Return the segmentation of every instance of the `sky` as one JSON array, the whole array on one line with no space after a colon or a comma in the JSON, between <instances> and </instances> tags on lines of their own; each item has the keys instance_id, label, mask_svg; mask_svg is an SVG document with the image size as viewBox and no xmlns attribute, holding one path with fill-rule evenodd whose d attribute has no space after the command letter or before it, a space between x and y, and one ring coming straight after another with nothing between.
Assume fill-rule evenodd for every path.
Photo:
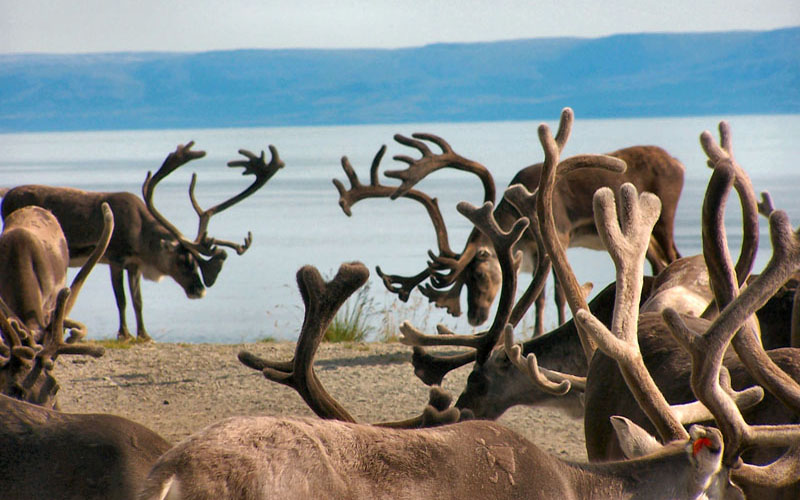
<instances>
[{"instance_id":1,"label":"sky","mask_svg":"<svg viewBox=\"0 0 800 500\"><path fill-rule=\"evenodd\" d=\"M412 47L441 42L468 42L563 36L596 37L620 33L761 30L800 25L800 0L484 0L439 1L435 0L260 0L0 0L0 53L82 53L136 51L166 51L193 52L247 48L386 48Z\"/></svg>"}]
</instances>

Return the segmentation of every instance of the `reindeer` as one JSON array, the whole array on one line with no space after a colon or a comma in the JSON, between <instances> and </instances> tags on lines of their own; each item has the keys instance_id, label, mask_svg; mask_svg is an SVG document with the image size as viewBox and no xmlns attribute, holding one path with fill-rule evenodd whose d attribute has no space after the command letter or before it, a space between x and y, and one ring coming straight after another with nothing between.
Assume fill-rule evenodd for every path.
<instances>
[{"instance_id":1,"label":"reindeer","mask_svg":"<svg viewBox=\"0 0 800 500\"><path fill-rule=\"evenodd\" d=\"M0 235L0 309L6 317L15 317L32 333L31 340L38 341L51 323L58 293L65 285L69 259L65 236L56 218L47 210L34 206L26 206L9 214L5 219L3 231ZM87 256L80 271L75 275L70 288L75 291L66 307L65 315L69 313L85 280L108 246L114 225L113 213L107 203L98 207L101 217L101 229L95 250ZM65 317L65 325L71 329L70 343L86 335L85 325Z\"/></svg>"},{"instance_id":2,"label":"reindeer","mask_svg":"<svg viewBox=\"0 0 800 500\"><path fill-rule=\"evenodd\" d=\"M106 193L85 191L71 188L34 185L18 186L8 191L2 202L2 215L5 219L15 210L23 206L36 205L50 210L61 224L68 244L70 266L80 265L96 245L102 226L98 210L102 203L108 203L116 215L116 229L102 261L110 266L111 282L119 314L118 338L125 341L132 338L127 326L125 310L126 304L123 277L125 270L137 324L137 339L150 340L142 317L141 277L155 281L169 275L182 287L189 298L196 299L204 296L206 288L214 284L228 254L220 247L229 247L241 256L253 241L249 233L242 244L211 238L207 232L210 218L255 193L284 165L274 146L270 146L271 160L267 164L263 151L259 157L246 150L238 151L248 159L228 162L230 167L244 167L244 173L256 176L254 182L239 194L206 210L201 209L194 196L197 175L193 175L189 190L190 200L199 218L197 237L193 241L188 239L156 209L153 201L154 189L162 179L187 162L203 157L205 152L191 150L194 142L179 146L169 154L155 175L149 172L142 188L144 202L132 193L122 192Z\"/></svg>"},{"instance_id":3,"label":"reindeer","mask_svg":"<svg viewBox=\"0 0 800 500\"><path fill-rule=\"evenodd\" d=\"M66 282L66 273L69 259L66 240L58 222L50 212L39 207L25 207L11 213L5 220L0 240L0 294L8 309L4 311L6 315L12 314L20 318L28 329L35 332L43 331L51 321L50 315L55 308L56 295Z\"/></svg>"},{"instance_id":4,"label":"reindeer","mask_svg":"<svg viewBox=\"0 0 800 500\"><path fill-rule=\"evenodd\" d=\"M395 187L380 185L377 176L378 165L385 151L385 146L376 155L371 170L369 187L360 183L347 158L342 157L342 165L351 184L348 191L339 180L333 180L340 194L340 204L347 215L351 215L350 206L363 198L388 196L393 199L404 196L423 202L431 216L439 245L439 255L428 252L431 259L427 269L412 277L379 274L387 288L405 301L413 289L429 278L430 282L419 290L438 306L446 308L454 317L460 315L460 295L463 285L467 288L468 320L471 325L481 325L487 320L491 306L500 288L500 270L491 246L479 230L472 231L462 252L456 255L447 244L447 233L435 202L412 188L427 175L441 168L449 167L474 173L480 178L485 192L484 201L495 201L495 184L490 172L483 165L458 155L445 140L435 135L418 133L408 137L396 134L395 141L420 151L422 158L416 159L401 154L394 158L410 165L405 171L386 171L385 176L401 179L403 184ZM664 150L654 146L635 146L608 153L628 164L623 172L592 168L579 174L566 174L558 180L554 204L558 235L562 245L601 249L592 219L591 196L598 187L607 186L616 189L624 182L632 182L638 189L653 192L661 198L664 209L653 233L648 259L656 273L680 256L673 240L674 216L683 184L684 166ZM525 257L523 269L539 274L548 271L533 265L540 250L532 232L527 232L518 244ZM538 186L542 164L535 164L523 169L515 175L509 185L522 184L532 191ZM502 227L508 227L520 216L517 210L505 197L497 204L495 216ZM534 333L539 336L544 330L544 291L537 297ZM563 291L554 275L555 293L559 325L565 322ZM435 154L424 141L430 141L443 151ZM564 130L564 136L556 137L562 149L569 131Z\"/></svg>"},{"instance_id":5,"label":"reindeer","mask_svg":"<svg viewBox=\"0 0 800 500\"><path fill-rule=\"evenodd\" d=\"M73 288L60 287L51 303L42 301L36 309L46 321L34 321L32 329L4 301L0 300L0 434L0 464L5 472L0 479L1 497L12 500L51 499L108 499L133 500L151 464L171 446L154 432L132 421L112 415L69 414L58 411L57 393L60 387L52 372L59 355L86 355L98 357L104 354L103 348L78 342L80 336L73 333L67 341L63 340L67 312L72 306L86 276L105 251L113 230L113 216L107 204L103 204L103 231L93 252L73 281ZM66 274L67 265L66 244L54 217L40 207L24 207L14 212L6 221L6 230L23 231L16 223L22 214L39 225L12 239L17 255L34 254L44 264L23 269L35 273L13 284L20 289L28 289L27 298L36 297L39 286L50 288L63 283L63 278L57 283L51 279L54 271L61 276ZM53 256L41 251L48 248L55 251ZM23 237L37 234L41 240ZM0 248L4 245L5 236L0 241Z\"/></svg>"}]
</instances>

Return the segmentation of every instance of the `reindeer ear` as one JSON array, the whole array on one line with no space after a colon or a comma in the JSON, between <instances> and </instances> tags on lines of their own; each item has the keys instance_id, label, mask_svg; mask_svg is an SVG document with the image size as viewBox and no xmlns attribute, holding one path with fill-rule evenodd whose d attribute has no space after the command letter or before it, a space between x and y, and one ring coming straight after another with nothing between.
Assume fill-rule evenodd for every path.
<instances>
[{"instance_id":1,"label":"reindeer ear","mask_svg":"<svg viewBox=\"0 0 800 500\"><path fill-rule=\"evenodd\" d=\"M641 457L652 453L659 450L663 447L652 435L630 420L624 417L618 416L612 416L610 419L617 435L618 440L623 453L627 459L631 459Z\"/></svg>"}]
</instances>

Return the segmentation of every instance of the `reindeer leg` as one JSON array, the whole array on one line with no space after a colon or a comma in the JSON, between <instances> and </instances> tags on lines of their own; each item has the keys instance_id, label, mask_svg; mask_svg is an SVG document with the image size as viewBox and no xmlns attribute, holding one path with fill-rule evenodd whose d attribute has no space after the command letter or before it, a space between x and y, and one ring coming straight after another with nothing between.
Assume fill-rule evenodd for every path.
<instances>
[{"instance_id":1,"label":"reindeer leg","mask_svg":"<svg viewBox=\"0 0 800 500\"><path fill-rule=\"evenodd\" d=\"M119 328L117 334L117 339L121 341L127 341L133 338L127 328L125 313L126 305L125 293L123 283L123 273L124 269L120 266L116 264L110 264L110 270L112 287L117 305L119 318Z\"/></svg>"},{"instance_id":2,"label":"reindeer leg","mask_svg":"<svg viewBox=\"0 0 800 500\"><path fill-rule=\"evenodd\" d=\"M544 286L535 301L535 324L534 328L533 337L536 337L544 334L544 315L546 304L545 300L546 296L545 289Z\"/></svg>"},{"instance_id":3,"label":"reindeer leg","mask_svg":"<svg viewBox=\"0 0 800 500\"><path fill-rule=\"evenodd\" d=\"M554 295L554 299L556 306L557 310L558 324L559 326L565 323L566 319L565 314L566 301L566 297L565 292L558 279L557 275L553 272Z\"/></svg>"},{"instance_id":4,"label":"reindeer leg","mask_svg":"<svg viewBox=\"0 0 800 500\"><path fill-rule=\"evenodd\" d=\"M151 338L146 331L143 320L142 307L141 284L141 272L138 267L134 265L129 265L127 269L128 284L137 324L137 339L144 341L149 341Z\"/></svg>"}]
</instances>

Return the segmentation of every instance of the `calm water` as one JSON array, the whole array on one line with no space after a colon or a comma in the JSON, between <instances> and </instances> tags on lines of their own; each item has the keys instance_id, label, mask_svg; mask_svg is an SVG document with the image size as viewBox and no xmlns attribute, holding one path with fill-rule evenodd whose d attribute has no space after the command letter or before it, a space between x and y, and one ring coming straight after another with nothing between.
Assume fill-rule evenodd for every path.
<instances>
[{"instance_id":1,"label":"calm water","mask_svg":"<svg viewBox=\"0 0 800 500\"><path fill-rule=\"evenodd\" d=\"M406 307L385 290L373 270L377 264L390 273L411 274L423 269L427 250L437 245L423 207L411 201L365 200L354 206L351 219L342 213L331 178L345 179L340 164L341 155L347 155L365 183L371 159L382 143L390 146L381 170L403 167L390 156L415 152L392 141L394 133L431 132L446 138L456 151L491 168L500 191L520 168L542 160L536 132L538 122L519 122L321 127L12 134L0 135L0 185L11 186L28 183L71 186L91 190L124 190L139 193L147 169L156 169L177 144L193 140L208 156L185 166L158 186L157 205L190 239L195 236L197 220L186 195L191 171L199 174L197 193L200 203L208 207L243 189L251 180L224 166L242 148L257 152L274 143L287 165L259 193L212 220L209 231L217 238L240 240L249 229L254 235L253 247L243 256L230 255L216 284L203 299L190 301L171 279L143 284L145 322L153 338L163 341L200 342L242 342L267 337L295 339L302 321L303 307L293 278L300 265L313 264L330 277L342 261L361 260L373 271L369 292L376 312L371 322L399 324L404 318L430 330L440 321L463 333L472 331L464 319L453 319L430 307L417 292ZM720 118L731 122L737 159L750 174L757 190L770 190L777 207L788 211L795 225L800 224L800 176L798 172L800 115L784 116L742 116L576 121L565 155L604 152L636 144L658 144L682 161L688 170L676 222L676 244L684 256L700 252L699 216L702 194L710 173L697 137L705 129L715 130ZM480 185L474 177L456 171L440 171L419 186L438 198L448 223L452 248L460 250L471 227L454 209L458 200L481 202ZM88 324L91 338L113 337L117 327L117 314L106 266L98 266L84 288L71 316ZM580 281L594 281L597 291L614 278L610 259L602 253L572 248L568 253ZM730 203L728 233L732 246L739 247L738 203ZM771 254L762 218L762 239L756 269L761 269ZM553 325L554 310L548 310L548 322ZM129 326L134 329L133 313L129 311Z\"/></svg>"}]
</instances>

